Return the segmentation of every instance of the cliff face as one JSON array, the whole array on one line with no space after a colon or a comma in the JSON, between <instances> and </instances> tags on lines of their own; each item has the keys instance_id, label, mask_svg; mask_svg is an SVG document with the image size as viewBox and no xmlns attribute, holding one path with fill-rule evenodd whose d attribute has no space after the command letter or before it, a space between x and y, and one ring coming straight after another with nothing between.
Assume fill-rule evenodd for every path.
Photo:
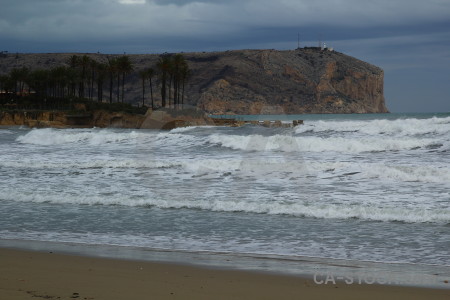
<instances>
[{"instance_id":1,"label":"cliff face","mask_svg":"<svg viewBox=\"0 0 450 300\"><path fill-rule=\"evenodd\" d=\"M212 54L206 55L202 58L204 62L195 64L194 74L198 75L192 79L191 86L196 105L211 113L225 114L234 113L240 114L277 113L380 113L387 112L383 92L383 71L379 68L364 62L337 52L325 51L315 48L290 51L258 50L234 51L226 52L219 55ZM199 61L198 56L190 59Z\"/></svg>"},{"instance_id":2,"label":"cliff face","mask_svg":"<svg viewBox=\"0 0 450 300\"><path fill-rule=\"evenodd\" d=\"M183 53L193 74L186 85L185 103L204 110L208 113L219 114L326 113L387 113L383 92L383 71L377 67L338 52L323 51L318 48L306 48L289 51L263 50L242 50L207 53ZM0 73L7 73L12 67L49 68L66 64L71 54L19 54L18 59L12 55L6 58L0 58ZM128 77L126 88L126 101L138 104L142 102L142 91L141 82L137 75L138 71L155 65L160 55L129 55L136 71ZM154 78L154 94L157 106L161 99L158 79ZM106 61L108 56L100 54L89 54L90 57L99 61ZM105 85L104 97L107 98L108 91ZM150 98L148 94L145 102L150 103Z\"/></svg>"}]
</instances>

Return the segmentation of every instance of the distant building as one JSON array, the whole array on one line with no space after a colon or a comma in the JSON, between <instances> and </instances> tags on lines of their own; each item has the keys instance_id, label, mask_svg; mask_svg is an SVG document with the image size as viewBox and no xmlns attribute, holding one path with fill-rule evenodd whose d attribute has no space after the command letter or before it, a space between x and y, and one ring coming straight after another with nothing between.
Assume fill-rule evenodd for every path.
<instances>
[{"instance_id":1,"label":"distant building","mask_svg":"<svg viewBox=\"0 0 450 300\"><path fill-rule=\"evenodd\" d=\"M325 42L322 44L321 45L321 50L324 51L332 51L330 52L334 51L334 48L330 47L329 46L328 48Z\"/></svg>"}]
</instances>

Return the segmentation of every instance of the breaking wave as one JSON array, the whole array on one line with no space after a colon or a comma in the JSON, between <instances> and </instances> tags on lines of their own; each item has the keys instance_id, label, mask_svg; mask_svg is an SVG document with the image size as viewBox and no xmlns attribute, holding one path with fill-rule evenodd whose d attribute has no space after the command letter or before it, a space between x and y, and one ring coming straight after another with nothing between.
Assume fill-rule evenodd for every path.
<instances>
[{"instance_id":1,"label":"breaking wave","mask_svg":"<svg viewBox=\"0 0 450 300\"><path fill-rule=\"evenodd\" d=\"M145 131L115 131L108 129L67 130L62 130L46 128L47 129L34 129L23 135L18 137L16 141L23 144L30 144L43 146L62 145L74 145L72 144L97 146L111 144L140 145L162 145L166 147L177 146L195 146L203 141L191 135L183 134L183 130L171 132Z\"/></svg>"},{"instance_id":2,"label":"breaking wave","mask_svg":"<svg viewBox=\"0 0 450 300\"><path fill-rule=\"evenodd\" d=\"M373 137L357 138L329 137L329 138L306 136L301 136L275 135L271 136L251 135L245 136L212 134L208 140L210 143L237 150L254 151L274 151L293 152L297 151L318 152L333 152L354 153L371 152L394 151L407 150L431 147L441 147L440 141L435 139L426 139L412 138L406 139Z\"/></svg>"},{"instance_id":3,"label":"breaking wave","mask_svg":"<svg viewBox=\"0 0 450 300\"><path fill-rule=\"evenodd\" d=\"M147 138L149 134L134 131L128 132L115 132L107 129L101 130L90 129L88 130L62 130L47 128L45 129L33 129L26 134L17 138L16 141L25 144L44 145L42 146L69 144L82 143L93 145L98 145L112 143L119 143L127 141L135 141L143 138Z\"/></svg>"},{"instance_id":4,"label":"breaking wave","mask_svg":"<svg viewBox=\"0 0 450 300\"><path fill-rule=\"evenodd\" d=\"M300 133L313 132L318 133L325 132L348 133L354 132L368 135L401 136L399 137L412 136L435 135L444 135L450 133L450 117L442 118L433 117L428 119L406 119L386 120L380 119L376 120L360 121L309 121L295 129L295 133Z\"/></svg>"},{"instance_id":5,"label":"breaking wave","mask_svg":"<svg viewBox=\"0 0 450 300\"><path fill-rule=\"evenodd\" d=\"M393 221L409 223L429 223L450 224L450 211L438 208L384 207L371 204L359 204L361 205L338 203L307 203L287 201L250 201L246 199L233 201L217 199L206 200L170 199L155 199L151 197L127 197L117 194L106 197L99 195L57 195L52 195L36 193L24 194L15 194L12 190L7 198L13 198L17 201L25 202L93 205L115 205L139 207L154 207L166 209L196 209L220 212L239 212L274 215L288 215L298 217L306 217L322 219L357 219L371 221Z\"/></svg>"},{"instance_id":6,"label":"breaking wave","mask_svg":"<svg viewBox=\"0 0 450 300\"><path fill-rule=\"evenodd\" d=\"M41 169L72 169L76 170L91 169L123 169L152 168L172 168L181 166L181 164L176 162L159 160L139 160L135 159L123 160L115 160L101 159L85 161L75 160L70 162L64 161L44 161L42 160L38 161L29 158L25 158L19 161L4 161L0 162L0 167L18 168Z\"/></svg>"}]
</instances>

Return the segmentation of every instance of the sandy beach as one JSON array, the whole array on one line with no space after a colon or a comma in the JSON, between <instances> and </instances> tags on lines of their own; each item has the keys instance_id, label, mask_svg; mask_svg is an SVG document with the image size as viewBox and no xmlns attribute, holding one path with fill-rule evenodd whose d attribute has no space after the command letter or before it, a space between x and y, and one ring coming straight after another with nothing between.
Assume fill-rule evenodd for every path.
<instances>
[{"instance_id":1,"label":"sandy beach","mask_svg":"<svg viewBox=\"0 0 450 300\"><path fill-rule=\"evenodd\" d=\"M43 252L39 252L9 249L0 249L0 298L12 300L17 299L300 299L433 299L448 299L449 290L373 285L347 285L343 283L324 285L316 285L312 279L252 272L202 268L193 266L139 261L98 258Z\"/></svg>"}]
</instances>

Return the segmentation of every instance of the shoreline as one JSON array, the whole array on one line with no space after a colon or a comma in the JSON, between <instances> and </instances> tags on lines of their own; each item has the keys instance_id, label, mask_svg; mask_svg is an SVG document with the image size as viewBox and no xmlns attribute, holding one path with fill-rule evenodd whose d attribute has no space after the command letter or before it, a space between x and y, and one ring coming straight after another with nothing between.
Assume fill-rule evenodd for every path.
<instances>
[{"instance_id":1,"label":"shoreline","mask_svg":"<svg viewBox=\"0 0 450 300\"><path fill-rule=\"evenodd\" d=\"M183 264L104 258L64 254L51 251L47 252L0 248L0 266L2 270L0 284L0 298L13 300L32 299L144 299L152 298L157 299L263 299L290 298L325 299L329 298L338 299L447 299L449 291L445 289L437 289L383 285L355 284L350 285L343 282L338 282L331 284L318 284L312 279L286 275L202 267Z\"/></svg>"},{"instance_id":2,"label":"shoreline","mask_svg":"<svg viewBox=\"0 0 450 300\"><path fill-rule=\"evenodd\" d=\"M268 275L296 277L305 280L312 280L319 284L327 282L345 282L350 285L359 284L425 288L450 289L450 266L444 266L412 264L347 260L316 257L271 255L267 254L237 253L159 249L118 245L98 245L68 242L52 242L25 240L16 240L0 239L0 249L9 249L23 251L32 251L52 253L58 253L64 255L128 261L138 261L174 265L180 265L217 270L227 270L239 272L254 272Z\"/></svg>"}]
</instances>

